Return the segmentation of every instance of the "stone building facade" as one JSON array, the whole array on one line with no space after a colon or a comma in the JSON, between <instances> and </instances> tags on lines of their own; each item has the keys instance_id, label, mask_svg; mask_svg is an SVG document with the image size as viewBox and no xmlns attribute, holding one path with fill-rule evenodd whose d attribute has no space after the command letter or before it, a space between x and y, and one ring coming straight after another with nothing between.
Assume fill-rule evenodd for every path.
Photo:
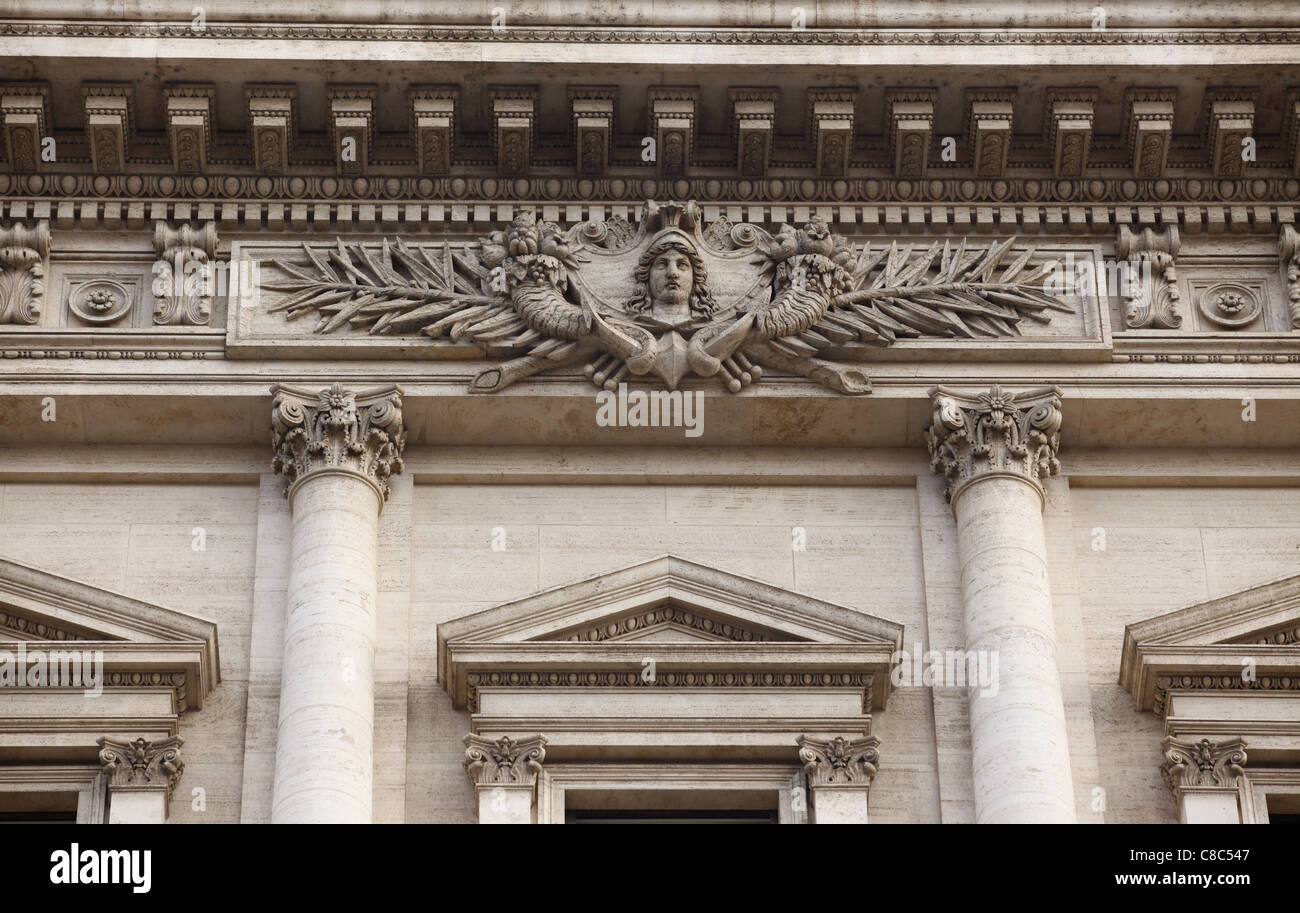
<instances>
[{"instance_id":1,"label":"stone building facade","mask_svg":"<svg viewBox=\"0 0 1300 913\"><path fill-rule=\"evenodd\" d=\"M94 822L542 822L685 819L782 822L1291 822L1300 816L1300 13L1294 3L1074 4L697 4L321 2L286 11L251 3L68 4L12 0L0 33L0 818Z\"/></svg>"}]
</instances>

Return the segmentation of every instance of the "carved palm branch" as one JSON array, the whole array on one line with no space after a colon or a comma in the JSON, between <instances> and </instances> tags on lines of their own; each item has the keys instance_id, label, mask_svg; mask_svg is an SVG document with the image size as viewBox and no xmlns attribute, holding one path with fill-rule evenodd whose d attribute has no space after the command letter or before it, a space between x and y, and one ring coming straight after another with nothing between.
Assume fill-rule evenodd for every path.
<instances>
[{"instance_id":1,"label":"carved palm branch","mask_svg":"<svg viewBox=\"0 0 1300 913\"><path fill-rule=\"evenodd\" d=\"M272 261L289 279L265 284L266 289L290 293L290 297L270 308L271 312L285 311L288 320L313 312L320 316L314 332L328 333L345 324L377 334L423 333L433 338L443 337L509 348L527 347L528 339L512 340L527 329L517 320L505 319L515 314L506 297L490 290L487 273L479 263L452 250L442 263L425 248L412 249L398 239L391 246L386 238L377 256L358 244L346 245L340 240L334 250L319 251L304 243L303 248L310 264L295 263L282 259Z\"/></svg>"},{"instance_id":2,"label":"carved palm branch","mask_svg":"<svg viewBox=\"0 0 1300 913\"><path fill-rule=\"evenodd\" d=\"M1050 323L1050 311L1072 313L1074 309L1042 290L1042 281L1051 271L1050 264L1028 267L1035 251L1031 248L1006 265L1014 237L981 251L967 252L964 238L955 248L947 241L914 253L912 246L899 246L896 242L874 254L868 249L864 250L852 271L847 290L833 296L820 320L804 331L771 340L771 346L794 358L806 358L828 348L854 343L888 346L901 337L950 337L983 338L1019 335L1022 320Z\"/></svg>"}]
</instances>

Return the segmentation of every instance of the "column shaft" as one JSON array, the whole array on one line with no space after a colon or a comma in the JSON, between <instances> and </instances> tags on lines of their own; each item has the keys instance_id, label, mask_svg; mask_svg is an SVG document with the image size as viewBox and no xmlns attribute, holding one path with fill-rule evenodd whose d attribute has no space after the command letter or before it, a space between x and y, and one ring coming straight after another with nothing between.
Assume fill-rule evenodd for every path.
<instances>
[{"instance_id":1,"label":"column shaft","mask_svg":"<svg viewBox=\"0 0 1300 913\"><path fill-rule=\"evenodd\" d=\"M1057 663L1055 632L1039 493L1027 482L1011 477L989 476L966 487L954 507L957 523L967 650L996 662L996 684L990 688L972 687L969 706L975 798L978 822L1074 822L1075 810L1062 691Z\"/></svg>"},{"instance_id":2,"label":"column shaft","mask_svg":"<svg viewBox=\"0 0 1300 913\"><path fill-rule=\"evenodd\" d=\"M328 390L315 391L279 386L273 390L274 469L290 478L288 494L292 516L289 577L272 807L272 823L368 823L372 822L374 699L379 514L389 491L387 478L402 469L400 454L404 444L399 390L394 386L354 394L337 385Z\"/></svg>"},{"instance_id":3,"label":"column shaft","mask_svg":"<svg viewBox=\"0 0 1300 913\"><path fill-rule=\"evenodd\" d=\"M1044 496L1041 480L1059 470L1060 389L1051 387L1013 395L995 386L975 396L943 388L932 389L934 420L927 433L932 469L943 473L950 482L947 492L956 519L968 665L996 671L990 682L969 683L971 744L976 820L981 823L1075 823L1076 815L1042 516Z\"/></svg>"},{"instance_id":4,"label":"column shaft","mask_svg":"<svg viewBox=\"0 0 1300 913\"><path fill-rule=\"evenodd\" d=\"M272 818L275 823L371 822L372 797L378 505L374 486L354 472L316 471L299 482L294 493L291 551Z\"/></svg>"}]
</instances>

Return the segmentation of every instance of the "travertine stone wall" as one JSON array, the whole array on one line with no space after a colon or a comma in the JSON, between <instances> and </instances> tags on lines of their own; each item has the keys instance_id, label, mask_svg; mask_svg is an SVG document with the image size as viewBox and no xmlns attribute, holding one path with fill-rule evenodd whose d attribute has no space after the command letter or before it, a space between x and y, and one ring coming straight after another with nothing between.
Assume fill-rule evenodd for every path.
<instances>
[{"instance_id":1,"label":"travertine stone wall","mask_svg":"<svg viewBox=\"0 0 1300 913\"><path fill-rule=\"evenodd\" d=\"M1293 573L1300 564L1300 488L1085 488L1075 483L1070 492L1075 564L1079 575L1079 592L1101 784L1107 789L1106 823L1175 822L1175 808L1158 771L1165 725L1154 714L1137 712L1132 697L1117 683L1123 627L1127 624Z\"/></svg>"},{"instance_id":2,"label":"travertine stone wall","mask_svg":"<svg viewBox=\"0 0 1300 913\"><path fill-rule=\"evenodd\" d=\"M411 688L429 692L434 705L432 732L424 718L408 720L409 769L421 795L407 797L412 820L467 820L472 814L472 793L460 767L468 716L452 710L444 692L437 687L433 630L437 622L667 553L671 553L903 623L910 633L924 626L924 593L916 491L910 487L570 486L416 485L414 514L411 621L418 638L411 645ZM903 688L892 693L888 712L875 717L873 731L887 748L871 791L871 821L881 823L938 820L939 806L929 695L923 688ZM795 527L807 533L806 552L792 549ZM494 529L506 550L492 551Z\"/></svg>"},{"instance_id":3,"label":"travertine stone wall","mask_svg":"<svg viewBox=\"0 0 1300 913\"><path fill-rule=\"evenodd\" d=\"M207 697L203 710L182 715L178 733L184 740L185 772L170 805L171 822L235 822L240 816L245 715L250 676L250 654L261 649L252 629L258 532L258 488L248 485L0 483L0 555L211 620L218 625L222 683ZM195 809L194 789L203 789L204 812ZM201 529L203 549L195 549Z\"/></svg>"},{"instance_id":4,"label":"travertine stone wall","mask_svg":"<svg viewBox=\"0 0 1300 913\"><path fill-rule=\"evenodd\" d=\"M842 486L417 484L411 476L398 476L380 523L375 729L375 821L473 821L475 795L462 767L467 715L453 710L435 675L437 622L668 552L904 623L906 644L939 650L964 643L954 524L938 477L922 475L910 486ZM0 483L0 554L213 620L220 626L222 680L202 709L181 718L187 770L171 806L171 821L267 821L270 815L290 529L282 479L268 473L256 484ZM1176 811L1158 772L1163 724L1151 713L1140 713L1116 680L1124 624L1294 572L1300 560L1300 489L1289 487L1090 487L1087 474L1048 481L1044 521L1078 819L1082 822L1173 822ZM881 740L881 766L870 793L872 823L974 820L967 700L958 688L897 688L872 727ZM794 527L806 531L807 551L792 550ZM195 787L205 790L206 812L191 806ZM193 550L196 528L204 530L203 551ZM502 551L492 551L494 530L504 535Z\"/></svg>"}]
</instances>

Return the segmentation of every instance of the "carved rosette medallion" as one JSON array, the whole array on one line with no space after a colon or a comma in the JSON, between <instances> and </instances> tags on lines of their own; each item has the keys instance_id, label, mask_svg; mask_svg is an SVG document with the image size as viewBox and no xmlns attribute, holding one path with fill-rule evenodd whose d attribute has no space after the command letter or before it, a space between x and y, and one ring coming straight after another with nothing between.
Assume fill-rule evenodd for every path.
<instances>
[{"instance_id":1,"label":"carved rosette medallion","mask_svg":"<svg viewBox=\"0 0 1300 913\"><path fill-rule=\"evenodd\" d=\"M99 759L110 790L154 790L165 789L169 799L184 770L184 762L179 754L184 740L178 736L150 742L142 737L129 742L104 737L97 740L100 747Z\"/></svg>"},{"instance_id":2,"label":"carved rosette medallion","mask_svg":"<svg viewBox=\"0 0 1300 913\"><path fill-rule=\"evenodd\" d=\"M44 292L45 261L50 251L50 233L47 221L40 220L33 229L18 223L0 231L0 323L31 325L39 323Z\"/></svg>"},{"instance_id":3,"label":"carved rosette medallion","mask_svg":"<svg viewBox=\"0 0 1300 913\"><path fill-rule=\"evenodd\" d=\"M948 479L945 497L953 505L964 488L977 479L991 475L1011 475L1029 482L1043 496L1042 480L1059 472L1060 466L1057 456L1062 418L1059 388L1054 386L1017 393L1007 392L995 385L988 391L973 395L937 386L930 391L933 404L933 420L925 435L931 458L931 469Z\"/></svg>"},{"instance_id":4,"label":"carved rosette medallion","mask_svg":"<svg viewBox=\"0 0 1300 913\"><path fill-rule=\"evenodd\" d=\"M880 761L878 749L879 739L874 736L851 740L840 737L824 740L801 736L798 740L799 754L810 788L837 787L869 788L878 768Z\"/></svg>"},{"instance_id":5,"label":"carved rosette medallion","mask_svg":"<svg viewBox=\"0 0 1300 913\"><path fill-rule=\"evenodd\" d=\"M533 788L545 760L547 739L540 734L517 740L506 737L494 740L473 734L465 736L466 750L464 764L467 774L476 787L489 786L512 786Z\"/></svg>"},{"instance_id":6,"label":"carved rosette medallion","mask_svg":"<svg viewBox=\"0 0 1300 913\"><path fill-rule=\"evenodd\" d=\"M1199 297L1198 306L1203 316L1214 324L1229 329L1236 329L1245 327L1259 319L1263 311L1262 304L1257 293L1245 286L1237 283L1220 283L1204 291Z\"/></svg>"},{"instance_id":7,"label":"carved rosette medallion","mask_svg":"<svg viewBox=\"0 0 1300 913\"><path fill-rule=\"evenodd\" d=\"M1162 742L1165 760L1161 768L1162 779L1176 797L1186 788L1205 787L1235 788L1243 774L1247 758L1245 742L1240 739L1213 741L1204 738L1195 743L1169 737Z\"/></svg>"},{"instance_id":8,"label":"carved rosette medallion","mask_svg":"<svg viewBox=\"0 0 1300 913\"><path fill-rule=\"evenodd\" d=\"M69 297L69 308L74 315L83 322L94 325L108 325L119 321L130 312L133 300L133 292L122 282L110 279L99 279L81 284L72 291Z\"/></svg>"},{"instance_id":9,"label":"carved rosette medallion","mask_svg":"<svg viewBox=\"0 0 1300 913\"><path fill-rule=\"evenodd\" d=\"M402 471L402 454L405 442L400 388L391 386L355 392L335 383L330 389L316 390L280 385L273 386L273 471L284 474L290 483L285 494L290 497L297 483L313 472L321 470L344 470L358 474L374 487L382 502L389 497L389 477Z\"/></svg>"},{"instance_id":10,"label":"carved rosette medallion","mask_svg":"<svg viewBox=\"0 0 1300 913\"><path fill-rule=\"evenodd\" d=\"M876 250L858 247L816 218L799 228L784 224L774 235L757 226L718 221L707 227L696 203L650 203L634 232L621 218L563 229L526 211L473 248L382 242L382 247L337 242L331 250L304 244L306 263L280 259L273 264L286 278L263 283L263 289L288 295L269 309L292 318L315 312L319 334L349 328L376 334L414 334L476 345L496 364L480 372L469 387L474 392L494 392L546 370L580 366L594 385L611 391L624 381L647 380L673 390L687 377L714 378L735 394L762 379L765 368L803 376L841 394L870 393L870 383L862 366L876 348L909 338L985 339L1018 336L1022 320L1048 324L1053 312L1071 313L1074 308L1043 290L1050 263L1033 264L1033 249L1009 257L1015 238L977 244L937 242L924 249L894 243Z\"/></svg>"}]
</instances>

